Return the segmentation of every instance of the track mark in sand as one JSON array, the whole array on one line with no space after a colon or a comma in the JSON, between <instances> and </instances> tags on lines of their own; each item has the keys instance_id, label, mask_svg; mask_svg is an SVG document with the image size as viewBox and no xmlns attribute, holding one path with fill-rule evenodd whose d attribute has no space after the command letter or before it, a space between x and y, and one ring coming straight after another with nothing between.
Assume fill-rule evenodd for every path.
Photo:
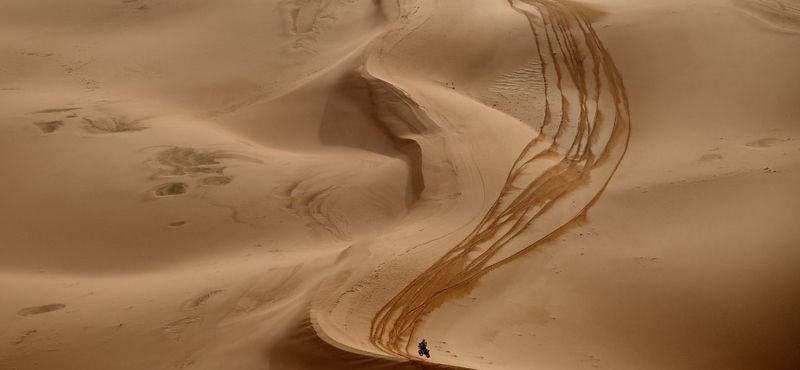
<instances>
[{"instance_id":1,"label":"track mark in sand","mask_svg":"<svg viewBox=\"0 0 800 370\"><path fill-rule=\"evenodd\" d=\"M318 54L318 39L326 32L332 28L336 20L336 8L340 5L338 0L284 0L281 4L281 8L283 12L285 27L288 33L299 36L291 46L290 51L305 56L314 56Z\"/></svg>"},{"instance_id":2,"label":"track mark in sand","mask_svg":"<svg viewBox=\"0 0 800 370\"><path fill-rule=\"evenodd\" d=\"M37 333L37 330L33 329L32 330L28 330L18 335L12 342L12 346L17 346L22 344L30 337Z\"/></svg>"},{"instance_id":3,"label":"track mark in sand","mask_svg":"<svg viewBox=\"0 0 800 370\"><path fill-rule=\"evenodd\" d=\"M41 130L44 134L48 134L53 132L57 130L63 126L64 122L59 120L59 121L37 122L32 123Z\"/></svg>"},{"instance_id":4,"label":"track mark in sand","mask_svg":"<svg viewBox=\"0 0 800 370\"><path fill-rule=\"evenodd\" d=\"M302 34L311 31L317 17L323 7L323 3L322 0L304 0L306 1L296 2L296 7L293 11L293 30L295 33Z\"/></svg>"},{"instance_id":5,"label":"track mark in sand","mask_svg":"<svg viewBox=\"0 0 800 370\"><path fill-rule=\"evenodd\" d=\"M714 148L710 153L703 154L696 162L701 164L703 163L722 160L724 158L723 155L717 152L718 148Z\"/></svg>"},{"instance_id":6,"label":"track mark in sand","mask_svg":"<svg viewBox=\"0 0 800 370\"><path fill-rule=\"evenodd\" d=\"M161 150L146 163L159 171L152 177L157 178L187 176L199 174L213 174L222 175L224 170L230 166L226 161L235 160L256 163L264 163L255 158L223 150L211 150L176 146Z\"/></svg>"},{"instance_id":7,"label":"track mark in sand","mask_svg":"<svg viewBox=\"0 0 800 370\"><path fill-rule=\"evenodd\" d=\"M66 307L66 305L58 303L59 304L49 304L38 306L25 308L19 311L18 311L17 315L25 317L26 316L41 314L50 312L62 309Z\"/></svg>"},{"instance_id":8,"label":"track mark in sand","mask_svg":"<svg viewBox=\"0 0 800 370\"><path fill-rule=\"evenodd\" d=\"M591 25L591 12L587 13L583 6L564 0L509 0L509 5L528 19L539 57L539 74L543 79L544 110L538 133L521 152L512 167L500 195L473 231L395 296L376 315L371 322L370 341L374 346L387 353L404 357L414 357L409 350L415 331L425 317L448 298L461 296L480 277L551 240L582 218L585 213L599 198L624 156L629 138L630 122L627 95L619 72Z\"/></svg>"},{"instance_id":9,"label":"track mark in sand","mask_svg":"<svg viewBox=\"0 0 800 370\"><path fill-rule=\"evenodd\" d=\"M205 186L219 186L228 184L233 181L233 176L215 176L213 177L209 177L199 180L200 185Z\"/></svg>"},{"instance_id":10,"label":"track mark in sand","mask_svg":"<svg viewBox=\"0 0 800 370\"><path fill-rule=\"evenodd\" d=\"M789 141L789 139L767 138L761 138L763 139L754 140L749 142L745 144L747 147L763 149L773 147L779 145L784 142Z\"/></svg>"},{"instance_id":11,"label":"track mark in sand","mask_svg":"<svg viewBox=\"0 0 800 370\"><path fill-rule=\"evenodd\" d=\"M176 228L184 225L187 223L184 221L179 221L175 222L171 222L167 225L171 228Z\"/></svg>"},{"instance_id":12,"label":"track mark in sand","mask_svg":"<svg viewBox=\"0 0 800 370\"><path fill-rule=\"evenodd\" d=\"M52 108L50 109L45 109L33 112L30 114L44 114L61 113L68 112L81 109L82 108Z\"/></svg>"},{"instance_id":13,"label":"track mark in sand","mask_svg":"<svg viewBox=\"0 0 800 370\"><path fill-rule=\"evenodd\" d=\"M193 352L189 352L185 354L180 358L172 363L172 367L175 369L184 369L189 367L195 363L197 358Z\"/></svg>"},{"instance_id":14,"label":"track mark in sand","mask_svg":"<svg viewBox=\"0 0 800 370\"><path fill-rule=\"evenodd\" d=\"M215 290L199 295L185 302L184 303L181 308L183 310L192 310L197 308L203 305L215 295L222 292L224 290Z\"/></svg>"},{"instance_id":15,"label":"track mark in sand","mask_svg":"<svg viewBox=\"0 0 800 370\"><path fill-rule=\"evenodd\" d=\"M170 183L162 184L153 189L152 192L156 197L164 197L178 195L186 193L188 190L188 185L179 181L174 183Z\"/></svg>"},{"instance_id":16,"label":"track mark in sand","mask_svg":"<svg viewBox=\"0 0 800 370\"><path fill-rule=\"evenodd\" d=\"M231 161L239 161L262 164L262 160L224 150L212 150L184 147L166 147L166 149L161 149L153 156L144 163L154 168L158 171L150 178L155 179L182 177L201 175L216 175L203 178L198 181L199 186L223 186L233 181L233 176L224 176L224 171L232 165ZM190 187L185 181L176 181L158 185L149 192L150 196L161 197L172 196L187 193Z\"/></svg>"},{"instance_id":17,"label":"track mark in sand","mask_svg":"<svg viewBox=\"0 0 800 370\"><path fill-rule=\"evenodd\" d=\"M164 335L173 340L178 341L185 335L185 333L191 326L199 324L202 320L202 317L198 316L190 316L178 319L165 325L162 329Z\"/></svg>"},{"instance_id":18,"label":"track mark in sand","mask_svg":"<svg viewBox=\"0 0 800 370\"><path fill-rule=\"evenodd\" d=\"M289 53L302 57L314 57L320 52L320 41L334 26L341 14L348 12L338 8L352 6L358 0L281 0L280 4L285 32L296 37L289 48ZM379 2L372 1L376 6Z\"/></svg>"},{"instance_id":19,"label":"track mark in sand","mask_svg":"<svg viewBox=\"0 0 800 370\"><path fill-rule=\"evenodd\" d=\"M93 133L116 133L141 131L147 129L148 127L142 125L142 122L150 118L129 119L124 117L112 117L92 118L84 117L82 121L84 130Z\"/></svg>"},{"instance_id":20,"label":"track mark in sand","mask_svg":"<svg viewBox=\"0 0 800 370\"><path fill-rule=\"evenodd\" d=\"M33 115L40 119L32 123L40 128L44 133L50 133L60 128L66 124L71 124L75 123L87 132L97 134L104 134L142 131L149 128L142 123L153 118L152 116L137 118L131 118L123 114L111 115L99 106L93 111L79 107L71 108L55 108L39 110L28 114ZM82 112L76 112L80 110L85 110Z\"/></svg>"},{"instance_id":21,"label":"track mark in sand","mask_svg":"<svg viewBox=\"0 0 800 370\"><path fill-rule=\"evenodd\" d=\"M26 114L27 117L31 117L29 122L35 126L44 134L49 134L61 129L72 119L78 116L73 112L83 108L76 107L74 108L55 108L39 110Z\"/></svg>"}]
</instances>

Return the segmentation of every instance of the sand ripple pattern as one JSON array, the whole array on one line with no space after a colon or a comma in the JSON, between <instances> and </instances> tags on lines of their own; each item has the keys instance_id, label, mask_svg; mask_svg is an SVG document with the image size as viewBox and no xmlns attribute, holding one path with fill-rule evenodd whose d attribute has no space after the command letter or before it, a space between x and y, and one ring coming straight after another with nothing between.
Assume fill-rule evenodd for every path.
<instances>
[{"instance_id":1,"label":"sand ripple pattern","mask_svg":"<svg viewBox=\"0 0 800 370\"><path fill-rule=\"evenodd\" d=\"M800 32L800 4L791 4L787 1L771 0L732 0L733 4L750 13L765 22L785 31L796 32Z\"/></svg>"},{"instance_id":2,"label":"sand ripple pattern","mask_svg":"<svg viewBox=\"0 0 800 370\"><path fill-rule=\"evenodd\" d=\"M411 339L424 317L447 299L463 293L481 276L550 240L581 218L600 196L624 155L629 137L630 121L627 97L620 74L586 16L576 4L560 0L510 0L509 4L528 18L540 58L540 74L544 80L545 110L538 135L520 153L508 175L501 193L482 220L472 232L402 290L379 311L372 321L370 337L372 344L386 353L412 358Z\"/></svg>"}]
</instances>

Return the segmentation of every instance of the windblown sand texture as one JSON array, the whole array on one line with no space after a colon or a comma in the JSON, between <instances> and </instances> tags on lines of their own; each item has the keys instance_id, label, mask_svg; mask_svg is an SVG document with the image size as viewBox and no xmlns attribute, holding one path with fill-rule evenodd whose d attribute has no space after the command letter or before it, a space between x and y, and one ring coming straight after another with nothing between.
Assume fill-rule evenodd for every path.
<instances>
[{"instance_id":1,"label":"windblown sand texture","mask_svg":"<svg viewBox=\"0 0 800 370\"><path fill-rule=\"evenodd\" d=\"M796 0L669 0L657 2L630 0L128 0L27 1L0 2L0 205L0 369L793 369L800 363L800 54L800 3ZM427 339L432 358L417 356L416 342Z\"/></svg>"}]
</instances>

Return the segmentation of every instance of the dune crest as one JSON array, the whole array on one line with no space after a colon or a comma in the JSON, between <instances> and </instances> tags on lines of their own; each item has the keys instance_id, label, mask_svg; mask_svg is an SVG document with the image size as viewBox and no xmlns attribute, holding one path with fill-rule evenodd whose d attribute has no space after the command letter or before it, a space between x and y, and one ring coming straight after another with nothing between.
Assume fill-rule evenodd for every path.
<instances>
[{"instance_id":1,"label":"dune crest","mask_svg":"<svg viewBox=\"0 0 800 370\"><path fill-rule=\"evenodd\" d=\"M414 356L407 350L420 320L449 296L462 294L474 280L557 235L559 231L580 217L599 197L623 156L629 135L629 115L624 85L611 59L594 32L586 16L572 4L528 1L523 3L534 7L539 13L532 14L514 6L513 0L510 5L529 19L540 62L545 102L544 117L536 135L522 151L514 162L499 196L474 230L464 239L415 279L380 310L373 320L370 339L372 343L386 352L403 356ZM573 202L561 215L551 210L563 202ZM589 55L588 62L582 57L584 53ZM556 78L554 82L548 81L548 76Z\"/></svg>"}]
</instances>

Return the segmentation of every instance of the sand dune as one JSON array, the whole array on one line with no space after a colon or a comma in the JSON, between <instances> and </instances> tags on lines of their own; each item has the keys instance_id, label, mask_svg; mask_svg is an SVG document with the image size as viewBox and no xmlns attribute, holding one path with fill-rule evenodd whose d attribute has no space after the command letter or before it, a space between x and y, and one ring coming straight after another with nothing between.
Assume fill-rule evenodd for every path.
<instances>
[{"instance_id":1,"label":"sand dune","mask_svg":"<svg viewBox=\"0 0 800 370\"><path fill-rule=\"evenodd\" d=\"M175 1L149 0L44 2L9 1L0 6L0 153L3 159L0 199L0 368L20 369L792 369L800 360L800 234L796 226L800 213L800 104L800 3L794 0L637 1L633 0L373 0ZM431 358L418 357L415 344L424 337L430 344Z\"/></svg>"}]
</instances>

